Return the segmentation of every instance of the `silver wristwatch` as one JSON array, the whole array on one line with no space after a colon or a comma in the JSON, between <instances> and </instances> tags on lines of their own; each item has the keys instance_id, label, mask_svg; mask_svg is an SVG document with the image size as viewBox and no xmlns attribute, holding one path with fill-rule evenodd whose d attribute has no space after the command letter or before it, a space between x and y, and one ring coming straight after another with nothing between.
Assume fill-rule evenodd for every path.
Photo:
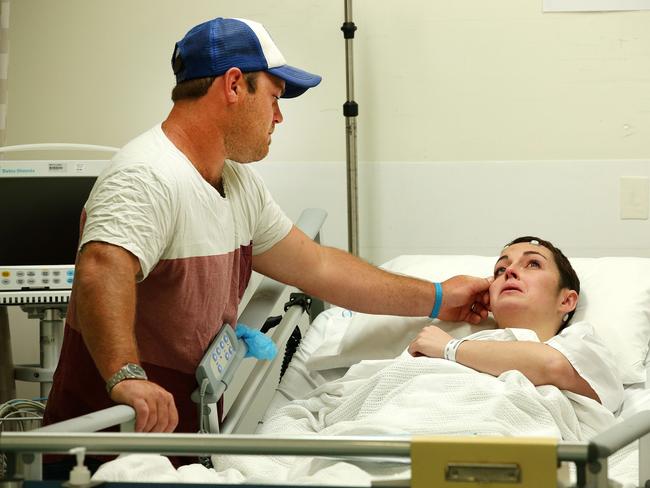
<instances>
[{"instance_id":1,"label":"silver wristwatch","mask_svg":"<svg viewBox=\"0 0 650 488\"><path fill-rule=\"evenodd\" d=\"M110 377L106 383L106 389L109 394L115 385L124 380L130 379L148 380L146 373L142 367L137 364L131 363L127 363L114 374Z\"/></svg>"}]
</instances>

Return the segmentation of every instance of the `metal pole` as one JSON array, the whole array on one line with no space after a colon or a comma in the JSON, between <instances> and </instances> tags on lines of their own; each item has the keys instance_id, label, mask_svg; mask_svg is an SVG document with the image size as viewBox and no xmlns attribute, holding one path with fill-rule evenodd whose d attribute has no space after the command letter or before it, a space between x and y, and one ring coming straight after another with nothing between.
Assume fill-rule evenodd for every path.
<instances>
[{"instance_id":1,"label":"metal pole","mask_svg":"<svg viewBox=\"0 0 650 488\"><path fill-rule=\"evenodd\" d=\"M0 435L3 452L68 452L72 447L85 446L88 452L103 453L144 452L153 452L169 454L195 454L200 453L219 454L250 454L343 456L371 456L410 457L411 438L406 436L285 436L207 434L171 434L149 433L145 434L105 433L67 433L30 431L32 432L5 432Z\"/></svg>"},{"instance_id":2,"label":"metal pole","mask_svg":"<svg viewBox=\"0 0 650 488\"><path fill-rule=\"evenodd\" d=\"M411 457L411 442L419 436L307 436L295 435L275 436L255 434L251 435L163 433L120 433L106 432L98 433L78 432L76 424L73 432L63 432L53 424L37 430L26 432L4 432L0 434L0 440L3 451L10 453L35 452L66 452L73 447L84 446L88 452L101 453L144 452L155 452L167 454L191 454L202 453L296 455ZM586 461L589 457L589 442L560 442L557 446L557 461ZM127 420L135 414L131 407L120 405L92 414L99 418L105 413L118 421Z\"/></svg>"},{"instance_id":3,"label":"metal pole","mask_svg":"<svg viewBox=\"0 0 650 488\"><path fill-rule=\"evenodd\" d=\"M62 343L64 324L64 313L59 309L47 309L42 312L40 323L40 349L41 367L51 372L52 377L57 365ZM41 397L48 398L52 385L52 378L43 378L40 384Z\"/></svg>"},{"instance_id":4,"label":"metal pole","mask_svg":"<svg viewBox=\"0 0 650 488\"><path fill-rule=\"evenodd\" d=\"M16 397L16 390L14 378L14 367L12 355L11 341L7 307L0 306L0 403L3 403Z\"/></svg>"},{"instance_id":5,"label":"metal pole","mask_svg":"<svg viewBox=\"0 0 650 488\"><path fill-rule=\"evenodd\" d=\"M356 118L358 114L358 106L354 99L354 74L353 51L353 39L357 28L352 19L352 0L345 0L345 20L341 28L344 35L346 51L346 76L347 100L343 106L343 113L346 119L346 151L348 218L348 245L350 253L358 256L358 197L357 192L358 188L357 179L357 135Z\"/></svg>"},{"instance_id":6,"label":"metal pole","mask_svg":"<svg viewBox=\"0 0 650 488\"><path fill-rule=\"evenodd\" d=\"M53 376L57 365L63 339L64 319L67 306L63 304L32 304L28 305L22 304L21 309L27 313L30 319L39 318L40 344L40 364L30 364L16 365L14 369L15 373L15 379L25 381L40 383L40 393L43 398L48 397L52 384Z\"/></svg>"}]
</instances>

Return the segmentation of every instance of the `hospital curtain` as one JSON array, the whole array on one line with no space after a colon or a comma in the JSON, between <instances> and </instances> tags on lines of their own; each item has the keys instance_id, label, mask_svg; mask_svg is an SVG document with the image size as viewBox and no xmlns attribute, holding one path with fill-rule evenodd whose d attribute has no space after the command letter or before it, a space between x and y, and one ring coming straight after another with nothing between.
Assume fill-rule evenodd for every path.
<instances>
[{"instance_id":1,"label":"hospital curtain","mask_svg":"<svg viewBox=\"0 0 650 488\"><path fill-rule=\"evenodd\" d=\"M3 403L10 399L15 398L15 384L13 376L13 363L11 353L11 347L7 306L0 306L0 403ZM6 140L5 135L7 104L7 81L8 49L9 45L8 40L9 18L9 1L2 1L0 4L0 146L4 146Z\"/></svg>"},{"instance_id":2,"label":"hospital curtain","mask_svg":"<svg viewBox=\"0 0 650 488\"><path fill-rule=\"evenodd\" d=\"M7 88L9 49L9 18L10 4L9 0L4 0L0 2L0 146L4 146L6 142L6 119L8 99L8 92Z\"/></svg>"}]
</instances>

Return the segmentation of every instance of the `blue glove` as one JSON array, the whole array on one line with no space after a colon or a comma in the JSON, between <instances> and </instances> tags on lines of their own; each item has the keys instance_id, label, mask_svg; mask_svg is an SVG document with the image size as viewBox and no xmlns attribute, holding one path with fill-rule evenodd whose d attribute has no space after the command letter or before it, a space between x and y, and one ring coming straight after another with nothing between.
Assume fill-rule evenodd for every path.
<instances>
[{"instance_id":1,"label":"blue glove","mask_svg":"<svg viewBox=\"0 0 650 488\"><path fill-rule=\"evenodd\" d=\"M243 339L248 348L246 355L243 357L254 357L261 360L270 360L274 359L277 353L277 348L274 342L264 334L258 330L250 328L242 324L237 324L235 331L237 338Z\"/></svg>"}]
</instances>

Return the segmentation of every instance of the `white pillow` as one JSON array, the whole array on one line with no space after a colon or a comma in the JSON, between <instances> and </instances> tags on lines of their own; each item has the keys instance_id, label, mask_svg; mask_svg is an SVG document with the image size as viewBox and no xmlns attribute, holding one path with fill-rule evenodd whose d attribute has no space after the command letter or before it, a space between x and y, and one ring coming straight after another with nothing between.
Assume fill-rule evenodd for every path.
<instances>
[{"instance_id":1,"label":"white pillow","mask_svg":"<svg viewBox=\"0 0 650 488\"><path fill-rule=\"evenodd\" d=\"M321 324L329 330L336 331L346 327L342 339L339 334L331 334L307 360L307 367L313 370L321 370L342 367L348 367L364 359L387 359L396 357L403 351L423 327L435 323L456 338L464 337L480 330L497 327L492 317L477 327L466 323L451 323L432 320L426 317L403 317L384 315L373 315L346 311L337 307L325 312L315 320L326 320L328 324ZM450 256L420 256L406 255L395 258L381 266L392 272L414 276L431 281L442 281L447 278L459 274L469 274L488 277L492 275L495 257L448 255Z\"/></svg>"},{"instance_id":2,"label":"white pillow","mask_svg":"<svg viewBox=\"0 0 650 488\"><path fill-rule=\"evenodd\" d=\"M581 291L577 309L573 321L587 320L593 325L596 331L618 360L624 383L629 384L646 381L645 361L647 356L650 338L650 258L617 257L607 258L574 258L570 260L581 282Z\"/></svg>"},{"instance_id":3,"label":"white pillow","mask_svg":"<svg viewBox=\"0 0 650 488\"><path fill-rule=\"evenodd\" d=\"M572 321L586 320L592 323L596 331L617 358L625 385L646 381L645 361L650 339L650 258L609 257L605 258L572 258L571 262L581 281L581 292L577 310ZM433 323L440 326L455 337L461 337L482 329L496 327L491 318L479 326L446 323L422 317L399 317L353 313L342 339L326 340L314 353L307 363L311 369L325 369L348 366L365 359L382 359L395 357L402 352L423 326ZM486 277L492 275L496 257L449 255L404 255L390 261L381 267L390 271L418 277L432 281L442 281L456 274L466 274ZM341 315L333 311L325 319L330 320Z\"/></svg>"}]
</instances>

